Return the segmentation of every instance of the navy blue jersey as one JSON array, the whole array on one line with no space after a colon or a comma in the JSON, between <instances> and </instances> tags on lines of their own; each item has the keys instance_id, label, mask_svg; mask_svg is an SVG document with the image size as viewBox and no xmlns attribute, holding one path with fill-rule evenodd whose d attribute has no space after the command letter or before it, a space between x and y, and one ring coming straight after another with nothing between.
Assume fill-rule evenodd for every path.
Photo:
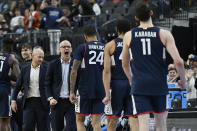
<instances>
[{"instance_id":1,"label":"navy blue jersey","mask_svg":"<svg viewBox=\"0 0 197 131\"><path fill-rule=\"evenodd\" d=\"M9 54L4 54L6 55L0 55L0 87L4 87L9 88L10 86L10 79L9 75L8 75L10 70L10 66L9 62L10 56Z\"/></svg>"},{"instance_id":2,"label":"navy blue jersey","mask_svg":"<svg viewBox=\"0 0 197 131\"><path fill-rule=\"evenodd\" d=\"M134 28L132 31L132 36L130 46L132 54L133 59L132 64L133 79L131 91L132 94L147 95L165 95L168 93L167 82L167 68L165 62L165 47L161 40L160 39L160 29L156 27L153 27L145 29L139 28Z\"/></svg>"},{"instance_id":3,"label":"navy blue jersey","mask_svg":"<svg viewBox=\"0 0 197 131\"><path fill-rule=\"evenodd\" d=\"M80 60L82 62L81 65L81 70L79 78L78 88L80 96L83 97L92 99L97 98L103 98L105 94L104 89L102 78L103 65L104 53L104 44L97 41L92 41L94 42L88 42L84 44L79 45L76 50L74 55L74 59Z\"/></svg>"},{"instance_id":4,"label":"navy blue jersey","mask_svg":"<svg viewBox=\"0 0 197 131\"><path fill-rule=\"evenodd\" d=\"M122 65L122 55L123 43L123 39L119 38L115 38L117 39L114 39L115 45L115 49L111 57L112 62L111 75L111 80L127 80L127 78L123 70Z\"/></svg>"}]
</instances>

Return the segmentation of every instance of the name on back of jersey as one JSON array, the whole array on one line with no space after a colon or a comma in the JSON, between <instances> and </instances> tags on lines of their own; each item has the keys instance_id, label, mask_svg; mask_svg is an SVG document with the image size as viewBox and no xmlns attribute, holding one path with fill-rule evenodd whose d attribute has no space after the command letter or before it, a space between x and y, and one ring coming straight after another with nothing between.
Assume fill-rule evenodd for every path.
<instances>
[{"instance_id":1,"label":"name on back of jersey","mask_svg":"<svg viewBox=\"0 0 197 131\"><path fill-rule=\"evenodd\" d=\"M102 45L88 45L89 49L95 49L100 50L104 50L104 46Z\"/></svg>"},{"instance_id":2,"label":"name on back of jersey","mask_svg":"<svg viewBox=\"0 0 197 131\"><path fill-rule=\"evenodd\" d=\"M117 47L123 47L123 42L117 42Z\"/></svg>"},{"instance_id":3,"label":"name on back of jersey","mask_svg":"<svg viewBox=\"0 0 197 131\"><path fill-rule=\"evenodd\" d=\"M0 60L1 60L5 61L6 57L2 56L0 56Z\"/></svg>"},{"instance_id":4,"label":"name on back of jersey","mask_svg":"<svg viewBox=\"0 0 197 131\"><path fill-rule=\"evenodd\" d=\"M138 31L136 32L135 33L135 37L156 37L157 35L157 34L154 30L153 32L151 31Z\"/></svg>"}]
</instances>

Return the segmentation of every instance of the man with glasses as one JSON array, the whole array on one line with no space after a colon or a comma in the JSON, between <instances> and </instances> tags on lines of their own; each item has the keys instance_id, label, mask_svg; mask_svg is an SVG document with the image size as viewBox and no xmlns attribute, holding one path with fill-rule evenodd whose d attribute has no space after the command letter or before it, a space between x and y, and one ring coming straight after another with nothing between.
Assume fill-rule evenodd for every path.
<instances>
[{"instance_id":1,"label":"man with glasses","mask_svg":"<svg viewBox=\"0 0 197 131\"><path fill-rule=\"evenodd\" d=\"M46 84L45 82L46 88L46 93L48 100L50 103L52 114L52 121L55 125L54 124L55 131L62 131L64 127L64 116L66 120L66 131L75 131L76 129L74 109L74 105L70 103L69 98L69 74L71 67L71 55L70 57L72 50L71 44L69 41L65 40L60 43L59 51L60 53L60 58L58 58L54 60L49 63L47 72L46 77Z\"/></svg>"}]
</instances>

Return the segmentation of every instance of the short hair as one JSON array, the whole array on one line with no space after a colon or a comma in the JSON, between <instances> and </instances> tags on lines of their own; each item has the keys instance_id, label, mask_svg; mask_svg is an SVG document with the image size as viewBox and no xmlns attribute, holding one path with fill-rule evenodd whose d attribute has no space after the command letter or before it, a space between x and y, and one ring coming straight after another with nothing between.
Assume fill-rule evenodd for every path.
<instances>
[{"instance_id":1,"label":"short hair","mask_svg":"<svg viewBox=\"0 0 197 131\"><path fill-rule=\"evenodd\" d=\"M44 54L43 48L40 46L35 46L33 49L32 54L35 54L39 51L37 50L41 50Z\"/></svg>"},{"instance_id":2,"label":"short hair","mask_svg":"<svg viewBox=\"0 0 197 131\"><path fill-rule=\"evenodd\" d=\"M61 45L63 43L69 43L71 46L72 48L72 46L71 42L67 40L64 40L59 43Z\"/></svg>"},{"instance_id":3,"label":"short hair","mask_svg":"<svg viewBox=\"0 0 197 131\"><path fill-rule=\"evenodd\" d=\"M26 43L22 45L21 48L22 49L26 49L24 48L31 50L32 50L32 45L28 43Z\"/></svg>"},{"instance_id":4,"label":"short hair","mask_svg":"<svg viewBox=\"0 0 197 131\"><path fill-rule=\"evenodd\" d=\"M136 4L135 13L137 18L141 21L148 21L150 17L150 13L151 9L149 4L148 3L148 2L141 1Z\"/></svg>"},{"instance_id":5,"label":"short hair","mask_svg":"<svg viewBox=\"0 0 197 131\"><path fill-rule=\"evenodd\" d=\"M92 25L88 25L84 27L83 34L90 37L93 36L97 36L97 33L95 27Z\"/></svg>"},{"instance_id":6,"label":"short hair","mask_svg":"<svg viewBox=\"0 0 197 131\"><path fill-rule=\"evenodd\" d=\"M13 51L13 47L15 43L14 40L8 37L4 37L6 38L3 38L2 43L2 51L4 52L11 53Z\"/></svg>"},{"instance_id":7,"label":"short hair","mask_svg":"<svg viewBox=\"0 0 197 131\"><path fill-rule=\"evenodd\" d=\"M19 11L20 12L21 11L20 8L16 8L15 11Z\"/></svg>"},{"instance_id":8,"label":"short hair","mask_svg":"<svg viewBox=\"0 0 197 131\"><path fill-rule=\"evenodd\" d=\"M125 19L120 19L118 20L117 21L115 26L117 30L117 32L119 32L121 34L125 34L127 32L131 29L131 25L129 20Z\"/></svg>"},{"instance_id":9,"label":"short hair","mask_svg":"<svg viewBox=\"0 0 197 131\"><path fill-rule=\"evenodd\" d=\"M168 71L169 72L173 70L177 72L176 68L169 68Z\"/></svg>"}]
</instances>

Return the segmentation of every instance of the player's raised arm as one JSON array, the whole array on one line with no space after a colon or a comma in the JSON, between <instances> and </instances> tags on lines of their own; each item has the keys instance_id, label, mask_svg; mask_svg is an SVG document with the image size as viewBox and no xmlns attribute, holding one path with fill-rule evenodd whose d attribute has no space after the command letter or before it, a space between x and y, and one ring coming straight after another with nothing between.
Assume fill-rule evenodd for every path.
<instances>
[{"instance_id":1,"label":"player's raised arm","mask_svg":"<svg viewBox=\"0 0 197 131\"><path fill-rule=\"evenodd\" d=\"M175 64L177 70L180 76L181 81L179 83L180 88L185 88L185 82L186 84L185 76L185 72L183 59L180 57L179 53L175 44L175 41L172 35L169 31L161 29L160 32L161 39L164 44L165 45L167 50L171 56Z\"/></svg>"},{"instance_id":2,"label":"player's raised arm","mask_svg":"<svg viewBox=\"0 0 197 131\"><path fill-rule=\"evenodd\" d=\"M130 31L126 33L123 39L123 43L122 58L122 66L125 73L129 81L130 85L132 84L132 74L130 66L130 58L129 49L131 38L131 31Z\"/></svg>"},{"instance_id":3,"label":"player's raised arm","mask_svg":"<svg viewBox=\"0 0 197 131\"><path fill-rule=\"evenodd\" d=\"M107 104L108 100L109 102L110 96L110 91L109 93L110 88L111 74L111 55L113 52L115 47L114 46L114 41L110 41L112 42L107 43L105 47L104 54L104 65L103 76L103 80L105 91L105 95L106 93L104 100L103 98L103 103L106 104Z\"/></svg>"}]
</instances>

